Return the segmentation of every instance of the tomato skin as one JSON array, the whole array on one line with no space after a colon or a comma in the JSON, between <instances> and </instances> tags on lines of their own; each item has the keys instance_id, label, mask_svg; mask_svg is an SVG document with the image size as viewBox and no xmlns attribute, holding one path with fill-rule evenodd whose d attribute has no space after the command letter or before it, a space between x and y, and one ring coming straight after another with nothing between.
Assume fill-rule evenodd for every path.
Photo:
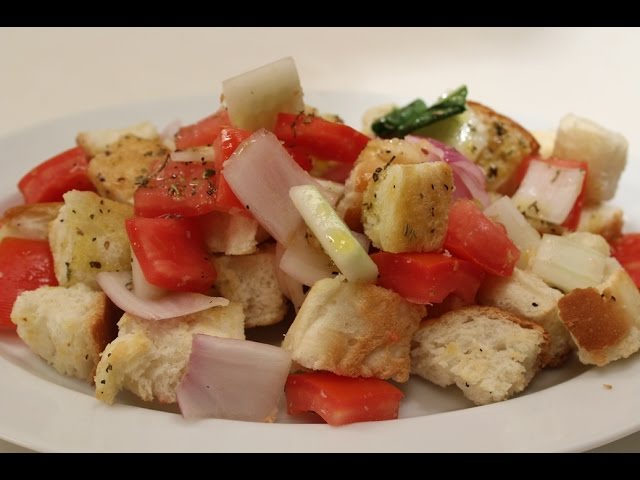
<instances>
[{"instance_id":1,"label":"tomato skin","mask_svg":"<svg viewBox=\"0 0 640 480\"><path fill-rule=\"evenodd\" d=\"M217 277L215 267L208 257L205 247L201 229L195 220L187 218L148 218L139 217L126 220L126 228L132 248L147 281L156 286L170 290L205 293L211 288Z\"/></svg>"},{"instance_id":2,"label":"tomato skin","mask_svg":"<svg viewBox=\"0 0 640 480\"><path fill-rule=\"evenodd\" d=\"M288 147L301 147L313 156L325 160L333 160L353 164L371 138L346 125L334 123L315 116L309 116L284 113L279 113L274 130L275 135Z\"/></svg>"},{"instance_id":3,"label":"tomato skin","mask_svg":"<svg viewBox=\"0 0 640 480\"><path fill-rule=\"evenodd\" d=\"M58 284L55 276L52 256L48 241L44 240L36 240L7 237L0 242L0 274L2 286L0 290L0 329L13 329L17 327L10 321L10 314L16 298L24 291L34 290L42 286L50 285L54 286Z\"/></svg>"},{"instance_id":4,"label":"tomato skin","mask_svg":"<svg viewBox=\"0 0 640 480\"><path fill-rule=\"evenodd\" d=\"M458 199L450 208L448 229L444 244L444 248L448 250L457 257L472 262L489 273L500 276L510 276L520 256L520 252L507 235L503 226L493 222L484 215L474 201L466 199Z\"/></svg>"},{"instance_id":5,"label":"tomato skin","mask_svg":"<svg viewBox=\"0 0 640 480\"><path fill-rule=\"evenodd\" d=\"M477 292L485 275L482 269L470 262L453 257L438 253L398 253L378 252L370 256L378 267L379 272L378 285L396 292L407 300L413 303L426 304L440 303L451 293L455 293L468 303L473 303Z\"/></svg>"},{"instance_id":6,"label":"tomato skin","mask_svg":"<svg viewBox=\"0 0 640 480\"><path fill-rule=\"evenodd\" d=\"M180 150L212 144L223 128L231 126L231 122L226 109L220 109L219 111L191 125L180 128L175 137L176 149Z\"/></svg>"},{"instance_id":7,"label":"tomato skin","mask_svg":"<svg viewBox=\"0 0 640 480\"><path fill-rule=\"evenodd\" d=\"M168 161L161 170L144 185L139 186L134 195L134 207L136 216L151 217L158 217L164 215L177 215L189 217L205 214L215 210L216 198L216 178L218 174L214 162L174 162Z\"/></svg>"},{"instance_id":8,"label":"tomato skin","mask_svg":"<svg viewBox=\"0 0 640 480\"><path fill-rule=\"evenodd\" d=\"M612 255L620 262L632 279L638 288L640 288L640 233L630 233L623 235L611 243L612 251Z\"/></svg>"},{"instance_id":9,"label":"tomato skin","mask_svg":"<svg viewBox=\"0 0 640 480\"><path fill-rule=\"evenodd\" d=\"M95 191L95 187L91 182L87 173L88 160L83 150L79 147L74 147L55 156L38 165L30 171L19 181L18 185L26 204L63 201L62 195L70 190Z\"/></svg>"},{"instance_id":10,"label":"tomato skin","mask_svg":"<svg viewBox=\"0 0 640 480\"><path fill-rule=\"evenodd\" d=\"M400 390L388 382L374 378L357 378L343 377L327 372L290 374L285 385L288 413L292 415L312 411L318 414L330 425L336 426L359 422L397 419L400 401L405 396Z\"/></svg>"},{"instance_id":11,"label":"tomato skin","mask_svg":"<svg viewBox=\"0 0 640 480\"><path fill-rule=\"evenodd\" d=\"M566 168L579 168L585 172L582 189L572 209L565 220L561 225L571 231L575 231L578 226L585 198L588 172L588 163L584 161L571 160L554 157L545 158L545 159L535 156L531 156L524 159L521 163L516 174L517 185L520 185L528 169L532 160L543 162L554 166Z\"/></svg>"}]
</instances>

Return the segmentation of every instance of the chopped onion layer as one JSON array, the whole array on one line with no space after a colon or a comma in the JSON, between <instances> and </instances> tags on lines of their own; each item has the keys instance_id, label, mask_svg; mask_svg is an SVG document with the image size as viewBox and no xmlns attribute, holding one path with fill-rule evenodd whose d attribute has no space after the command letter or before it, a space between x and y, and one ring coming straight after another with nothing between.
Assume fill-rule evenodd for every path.
<instances>
[{"instance_id":1,"label":"chopped onion layer","mask_svg":"<svg viewBox=\"0 0 640 480\"><path fill-rule=\"evenodd\" d=\"M303 284L293 279L281 270L280 263L285 251L285 247L277 242L275 252L275 258L276 276L279 287L284 296L288 298L292 303L297 314L306 296Z\"/></svg>"},{"instance_id":2,"label":"chopped onion layer","mask_svg":"<svg viewBox=\"0 0 640 480\"><path fill-rule=\"evenodd\" d=\"M144 319L159 320L183 316L205 310L212 307L229 305L229 301L221 297L211 297L196 293L184 292L171 292L161 298L153 300L148 300L137 297L128 287L132 282L132 275L128 272L102 272L97 274L97 281L104 292L116 306L128 313Z\"/></svg>"},{"instance_id":3,"label":"chopped onion layer","mask_svg":"<svg viewBox=\"0 0 640 480\"><path fill-rule=\"evenodd\" d=\"M303 228L296 234L291 242L282 256L279 266L283 272L295 280L307 286L313 286L316 282L325 278L330 278L338 273L330 257L322 250L313 246L308 242L314 238L308 238L307 230Z\"/></svg>"},{"instance_id":4,"label":"chopped onion layer","mask_svg":"<svg viewBox=\"0 0 640 480\"><path fill-rule=\"evenodd\" d=\"M261 422L274 420L277 408L291 365L291 357L288 352L278 347L250 341L215 337L203 334L197 334L193 336L191 353L185 375L177 388L176 393L181 413L186 418L215 418Z\"/></svg>"},{"instance_id":5,"label":"chopped onion layer","mask_svg":"<svg viewBox=\"0 0 640 480\"><path fill-rule=\"evenodd\" d=\"M265 130L260 130L244 141L225 163L223 171L225 179L237 197L250 211L263 228L280 243L287 246L302 223L302 219L289 197L289 191L292 187L302 185L314 185L321 189L330 201L334 201L335 195L322 189L314 179L296 163L273 134Z\"/></svg>"}]
</instances>

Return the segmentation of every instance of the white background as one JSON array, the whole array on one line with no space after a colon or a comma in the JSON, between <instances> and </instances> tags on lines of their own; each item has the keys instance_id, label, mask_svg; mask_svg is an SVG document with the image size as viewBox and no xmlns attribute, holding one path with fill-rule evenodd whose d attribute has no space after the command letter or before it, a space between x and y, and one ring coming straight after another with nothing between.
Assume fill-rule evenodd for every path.
<instances>
[{"instance_id":1,"label":"white background","mask_svg":"<svg viewBox=\"0 0 640 480\"><path fill-rule=\"evenodd\" d=\"M574 112L625 134L630 141L631 158L640 154L639 114L640 110L640 67L638 63L640 29L614 28L460 28L175 28L1 28L0 39L0 135L37 123L73 113L148 100L211 94L212 112L219 100L213 96L224 78L290 54L295 58L305 90L355 90L420 96L429 101L446 90L466 82L471 97L510 115L526 111L526 117L547 120L551 129L566 112ZM603 451L640 451L640 433L599 449ZM26 450L0 441L0 452Z\"/></svg>"}]
</instances>

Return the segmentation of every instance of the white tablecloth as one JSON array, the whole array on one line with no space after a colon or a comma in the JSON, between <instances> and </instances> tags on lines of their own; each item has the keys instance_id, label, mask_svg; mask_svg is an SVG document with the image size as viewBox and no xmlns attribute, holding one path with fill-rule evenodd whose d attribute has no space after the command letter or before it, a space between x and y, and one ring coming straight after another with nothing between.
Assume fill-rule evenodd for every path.
<instances>
[{"instance_id":1,"label":"white tablecloth","mask_svg":"<svg viewBox=\"0 0 640 480\"><path fill-rule=\"evenodd\" d=\"M0 33L0 135L39 122L78 112L154 99L208 94L217 90L222 79L289 54L295 57L305 90L356 90L375 92L410 93L427 98L465 82L475 98L503 112L527 112L527 117L549 119L551 128L566 112L575 112L625 134L630 140L632 157L640 150L637 115L640 110L640 67L636 59L640 44L640 29L490 28L303 28L287 29L265 28L1 28ZM640 451L640 433L603 447L599 451ZM0 441L0 452L26 451L19 447Z\"/></svg>"}]
</instances>

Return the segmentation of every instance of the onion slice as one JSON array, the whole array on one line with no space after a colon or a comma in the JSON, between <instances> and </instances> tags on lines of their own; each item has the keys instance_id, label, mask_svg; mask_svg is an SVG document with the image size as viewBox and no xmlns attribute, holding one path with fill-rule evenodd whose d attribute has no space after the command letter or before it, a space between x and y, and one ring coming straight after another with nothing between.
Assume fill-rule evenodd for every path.
<instances>
[{"instance_id":1,"label":"onion slice","mask_svg":"<svg viewBox=\"0 0 640 480\"><path fill-rule=\"evenodd\" d=\"M250 211L263 228L280 243L287 246L302 223L302 219L289 197L289 191L292 187L302 185L313 185L319 188L333 205L336 195L325 190L305 171L296 163L273 134L264 129L256 132L241 144L224 164L223 171L226 181L243 205L247 205Z\"/></svg>"},{"instance_id":2,"label":"onion slice","mask_svg":"<svg viewBox=\"0 0 640 480\"><path fill-rule=\"evenodd\" d=\"M192 348L185 375L175 391L182 416L189 419L200 418L217 418L250 421L273 421L291 365L291 355L281 348L251 341L223 338L202 334L194 334L192 342Z\"/></svg>"},{"instance_id":3,"label":"onion slice","mask_svg":"<svg viewBox=\"0 0 640 480\"><path fill-rule=\"evenodd\" d=\"M132 281L132 276L130 272L99 272L96 280L104 292L114 304L124 311L141 318L152 320L160 320L184 316L218 306L227 306L230 301L221 297L212 297L196 293L184 292L171 292L161 298L153 300L148 300L137 297L128 287Z\"/></svg>"},{"instance_id":4,"label":"onion slice","mask_svg":"<svg viewBox=\"0 0 640 480\"><path fill-rule=\"evenodd\" d=\"M426 138L408 135L404 139L410 142L419 145L427 156L427 161L443 161L447 163L451 166L453 172L455 188L453 194L453 199L462 198L472 198L478 200L485 209L489 204L489 199L486 188L486 178L484 172L475 164L454 148L431 138Z\"/></svg>"},{"instance_id":5,"label":"onion slice","mask_svg":"<svg viewBox=\"0 0 640 480\"><path fill-rule=\"evenodd\" d=\"M310 244L306 229L300 229L294 237L284 253L279 264L280 269L290 277L304 285L313 286L316 282L325 278L330 278L337 274L337 268L333 263L330 257L322 250L317 248Z\"/></svg>"},{"instance_id":6,"label":"onion slice","mask_svg":"<svg viewBox=\"0 0 640 480\"><path fill-rule=\"evenodd\" d=\"M201 147L196 147L183 150L174 151L170 153L170 160L176 162L182 162L186 163L191 162L213 162L215 159L215 152L213 147L209 146L203 146Z\"/></svg>"},{"instance_id":7,"label":"onion slice","mask_svg":"<svg viewBox=\"0 0 640 480\"><path fill-rule=\"evenodd\" d=\"M285 247L277 242L275 252L275 260L276 278L280 289L284 296L288 298L292 303L296 312L297 313L306 297L303 284L293 279L281 270L280 263L285 251Z\"/></svg>"}]
</instances>

